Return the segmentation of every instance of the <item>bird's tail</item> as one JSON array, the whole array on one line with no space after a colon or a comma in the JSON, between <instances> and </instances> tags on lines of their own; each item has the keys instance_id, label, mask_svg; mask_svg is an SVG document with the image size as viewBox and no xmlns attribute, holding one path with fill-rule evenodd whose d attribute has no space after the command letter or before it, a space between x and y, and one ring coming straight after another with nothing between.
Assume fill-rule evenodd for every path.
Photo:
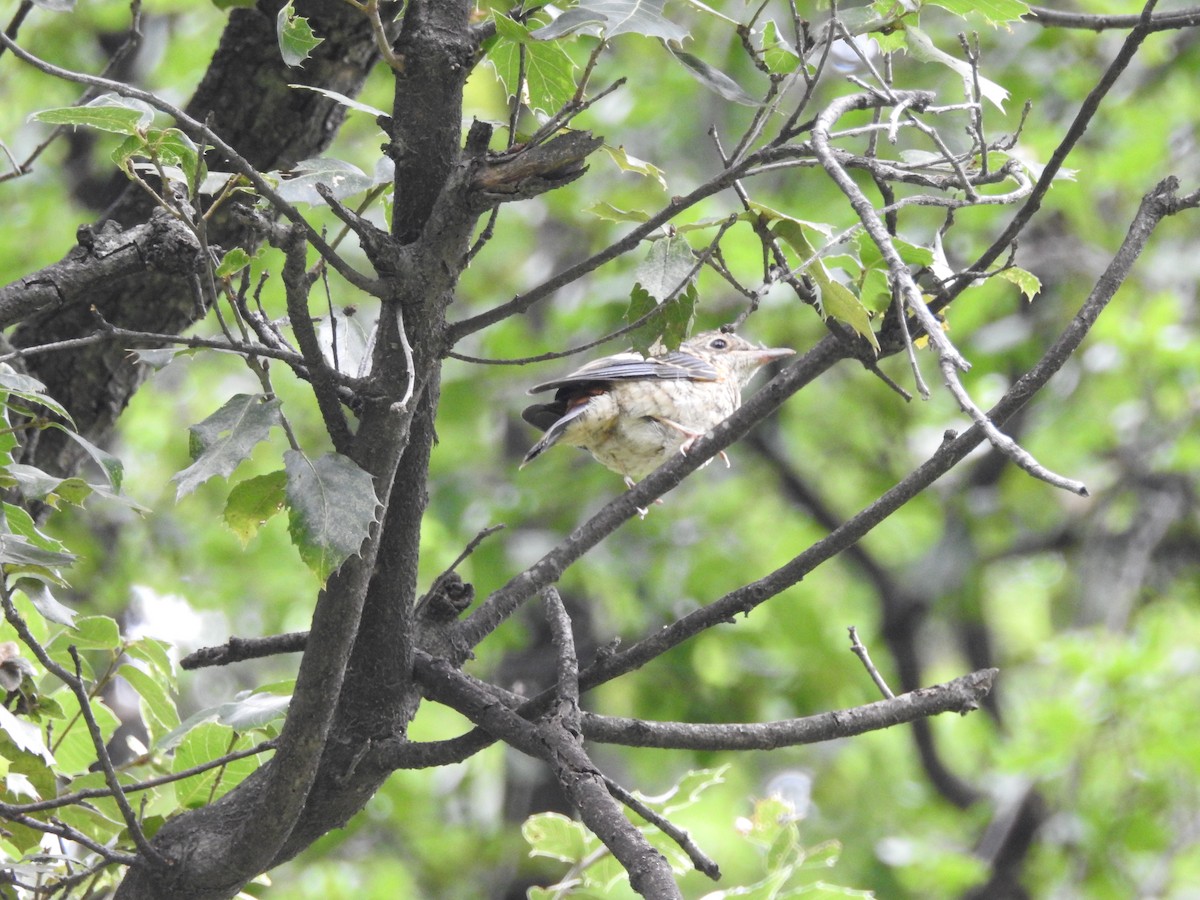
<instances>
[{"instance_id":1,"label":"bird's tail","mask_svg":"<svg viewBox=\"0 0 1200 900\"><path fill-rule=\"evenodd\" d=\"M533 445L525 455L519 468L522 468L546 450L559 441L568 426L586 410L586 404L581 404L568 411L560 400L552 403L534 405L523 411L523 418L537 427L545 429L546 432L538 442Z\"/></svg>"},{"instance_id":2,"label":"bird's tail","mask_svg":"<svg viewBox=\"0 0 1200 900\"><path fill-rule=\"evenodd\" d=\"M549 432L534 444L524 456L519 468L523 469L530 462L550 447L557 443L560 433Z\"/></svg>"}]
</instances>

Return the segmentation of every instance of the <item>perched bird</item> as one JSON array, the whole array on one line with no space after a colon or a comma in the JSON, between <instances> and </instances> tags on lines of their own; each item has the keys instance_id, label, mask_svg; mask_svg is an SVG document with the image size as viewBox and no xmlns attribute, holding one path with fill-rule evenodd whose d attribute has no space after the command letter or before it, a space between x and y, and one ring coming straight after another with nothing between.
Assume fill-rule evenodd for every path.
<instances>
[{"instance_id":1,"label":"perched bird","mask_svg":"<svg viewBox=\"0 0 1200 900\"><path fill-rule=\"evenodd\" d=\"M523 411L523 419L547 433L525 454L522 467L558 442L588 450L597 461L621 475L630 487L677 452L686 452L697 439L735 411L741 405L741 390L763 364L795 352L787 348L770 349L759 347L733 334L715 331L698 334L674 351L661 350L648 358L631 351L598 359L561 378L534 386L529 394L555 390L554 401L532 405Z\"/></svg>"}]
</instances>

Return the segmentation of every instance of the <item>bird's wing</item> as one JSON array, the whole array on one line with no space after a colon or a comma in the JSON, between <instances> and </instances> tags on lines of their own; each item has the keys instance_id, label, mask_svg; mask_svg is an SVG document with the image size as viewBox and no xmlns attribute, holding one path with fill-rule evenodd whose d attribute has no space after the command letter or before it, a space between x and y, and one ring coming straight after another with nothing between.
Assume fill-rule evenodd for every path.
<instances>
[{"instance_id":1,"label":"bird's wing","mask_svg":"<svg viewBox=\"0 0 1200 900\"><path fill-rule=\"evenodd\" d=\"M720 380L720 373L708 362L694 355L681 351L670 351L660 356L645 358L635 352L622 353L596 360L561 378L536 385L527 392L532 394L568 386L589 383L649 379L712 381Z\"/></svg>"}]
</instances>

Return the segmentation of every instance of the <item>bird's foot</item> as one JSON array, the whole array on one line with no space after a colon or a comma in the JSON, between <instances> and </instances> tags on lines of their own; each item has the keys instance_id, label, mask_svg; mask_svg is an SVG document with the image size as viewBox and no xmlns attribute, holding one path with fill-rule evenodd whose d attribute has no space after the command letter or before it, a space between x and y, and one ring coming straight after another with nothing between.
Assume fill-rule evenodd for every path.
<instances>
[{"instance_id":1,"label":"bird's foot","mask_svg":"<svg viewBox=\"0 0 1200 900\"><path fill-rule=\"evenodd\" d=\"M622 477L627 488L632 489L637 483L628 475ZM637 511L640 519L644 519L650 510L647 508L638 507ZM654 505L662 505L664 501L660 498L655 498Z\"/></svg>"},{"instance_id":2,"label":"bird's foot","mask_svg":"<svg viewBox=\"0 0 1200 900\"><path fill-rule=\"evenodd\" d=\"M683 455L687 455L698 438L704 435L701 433L696 433L681 444L680 451ZM728 469L732 467L729 458L723 449L717 453ZM710 457L701 467L707 466L712 461Z\"/></svg>"}]
</instances>

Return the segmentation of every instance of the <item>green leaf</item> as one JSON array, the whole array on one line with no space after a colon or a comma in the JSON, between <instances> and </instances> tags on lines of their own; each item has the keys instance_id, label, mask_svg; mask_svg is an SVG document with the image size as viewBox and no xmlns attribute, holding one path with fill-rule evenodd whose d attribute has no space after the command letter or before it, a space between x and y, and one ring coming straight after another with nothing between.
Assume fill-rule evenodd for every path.
<instances>
[{"instance_id":1,"label":"green leaf","mask_svg":"<svg viewBox=\"0 0 1200 900\"><path fill-rule=\"evenodd\" d=\"M655 300L660 302L673 293L683 290L694 276L695 260L690 246L685 239L677 235L670 235L652 243L646 259L639 265L635 276L637 281Z\"/></svg>"},{"instance_id":2,"label":"green leaf","mask_svg":"<svg viewBox=\"0 0 1200 900\"><path fill-rule=\"evenodd\" d=\"M799 53L790 43L783 39L776 24L773 20L767 20L763 30L762 41L763 61L772 74L789 74L793 72L799 67L801 60Z\"/></svg>"},{"instance_id":3,"label":"green leaf","mask_svg":"<svg viewBox=\"0 0 1200 900\"><path fill-rule=\"evenodd\" d=\"M53 569L71 564L76 558L72 553L44 549L22 536L11 534L0 534L0 563L7 565L42 567Z\"/></svg>"},{"instance_id":4,"label":"green leaf","mask_svg":"<svg viewBox=\"0 0 1200 900\"><path fill-rule=\"evenodd\" d=\"M56 509L61 500L78 506L93 491L83 479L75 477L61 478L51 475L35 467L16 463L11 463L4 469L26 500L39 500Z\"/></svg>"},{"instance_id":5,"label":"green leaf","mask_svg":"<svg viewBox=\"0 0 1200 900\"><path fill-rule=\"evenodd\" d=\"M805 260L810 260L807 271L818 291L818 303L823 316L831 317L848 325L869 341L877 352L880 347L871 325L869 312L860 300L845 286L831 277L805 234L803 222L788 218L782 218L772 226L772 231L782 238Z\"/></svg>"},{"instance_id":6,"label":"green leaf","mask_svg":"<svg viewBox=\"0 0 1200 900\"><path fill-rule=\"evenodd\" d=\"M117 621L107 616L95 615L82 617L76 620L73 632L66 632L56 637L52 643L55 647L73 644L80 650L91 649L114 650L121 646L121 638Z\"/></svg>"},{"instance_id":7,"label":"green leaf","mask_svg":"<svg viewBox=\"0 0 1200 900\"><path fill-rule=\"evenodd\" d=\"M718 767L690 770L683 775L672 789L663 796L652 798L641 797L647 804L668 816L679 812L697 803L708 789L725 783L725 775L731 767L727 764Z\"/></svg>"},{"instance_id":8,"label":"green leaf","mask_svg":"<svg viewBox=\"0 0 1200 900\"><path fill-rule=\"evenodd\" d=\"M651 216L643 210L623 210L606 201L599 201L584 210L602 219L615 222L634 222L641 223L647 221Z\"/></svg>"},{"instance_id":9,"label":"green leaf","mask_svg":"<svg viewBox=\"0 0 1200 900\"><path fill-rule=\"evenodd\" d=\"M133 135L149 126L155 116L153 108L141 101L106 92L85 105L74 107L63 107L44 110L32 114L29 119L55 125L84 126L115 133Z\"/></svg>"},{"instance_id":10,"label":"green leaf","mask_svg":"<svg viewBox=\"0 0 1200 900\"><path fill-rule=\"evenodd\" d=\"M688 71L697 81L723 98L739 104L756 107L761 105L760 101L748 93L728 75L696 56L668 44L667 49Z\"/></svg>"},{"instance_id":11,"label":"green leaf","mask_svg":"<svg viewBox=\"0 0 1200 900\"><path fill-rule=\"evenodd\" d=\"M903 28L896 28L887 32L878 30L872 32L870 36L882 54L899 52L905 50L905 36Z\"/></svg>"},{"instance_id":12,"label":"green leaf","mask_svg":"<svg viewBox=\"0 0 1200 900\"><path fill-rule=\"evenodd\" d=\"M65 546L62 542L43 533L38 529L30 513L22 507L9 503L3 503L0 507L3 514L2 524L4 532L24 538L32 544L44 550L55 552L65 551Z\"/></svg>"},{"instance_id":13,"label":"green leaf","mask_svg":"<svg viewBox=\"0 0 1200 900\"><path fill-rule=\"evenodd\" d=\"M981 15L991 25L996 26L1018 21L1031 10L1022 0L925 0L925 5L941 7L966 19L972 13Z\"/></svg>"},{"instance_id":14,"label":"green leaf","mask_svg":"<svg viewBox=\"0 0 1200 900\"><path fill-rule=\"evenodd\" d=\"M1025 269L1013 266L1005 268L998 272L997 276L1012 283L1018 287L1027 301L1032 301L1041 290L1042 284L1037 276Z\"/></svg>"},{"instance_id":15,"label":"green leaf","mask_svg":"<svg viewBox=\"0 0 1200 900\"><path fill-rule=\"evenodd\" d=\"M277 36L283 60L290 67L299 66L324 39L315 36L305 17L296 16L292 0L288 1L278 14L276 24Z\"/></svg>"},{"instance_id":16,"label":"green leaf","mask_svg":"<svg viewBox=\"0 0 1200 900\"><path fill-rule=\"evenodd\" d=\"M101 449L82 436L72 430L64 428L62 430L69 438L82 447L103 472L109 485L114 492L119 492L123 481L124 471L123 465L118 458Z\"/></svg>"},{"instance_id":17,"label":"green leaf","mask_svg":"<svg viewBox=\"0 0 1200 900\"><path fill-rule=\"evenodd\" d=\"M41 406L55 413L68 422L73 421L66 409L46 393L45 385L35 378L15 371L7 364L0 364L0 391L11 397L16 397Z\"/></svg>"},{"instance_id":18,"label":"green leaf","mask_svg":"<svg viewBox=\"0 0 1200 900\"><path fill-rule=\"evenodd\" d=\"M533 32L531 36L537 40L552 40L574 32L581 32L611 39L621 34L632 33L678 42L685 40L689 36L686 29L666 19L663 10L666 0L582 0L574 6L564 11L550 24Z\"/></svg>"},{"instance_id":19,"label":"green leaf","mask_svg":"<svg viewBox=\"0 0 1200 900\"><path fill-rule=\"evenodd\" d=\"M371 476L347 457L332 452L313 461L298 451L285 452L286 492L290 534L304 561L323 583L348 557L357 553L376 519L379 505Z\"/></svg>"},{"instance_id":20,"label":"green leaf","mask_svg":"<svg viewBox=\"0 0 1200 900\"><path fill-rule=\"evenodd\" d=\"M30 578L21 578L12 586L27 597L41 616L50 622L70 626L74 623L77 613L57 600L44 582Z\"/></svg>"},{"instance_id":21,"label":"green leaf","mask_svg":"<svg viewBox=\"0 0 1200 900\"><path fill-rule=\"evenodd\" d=\"M559 813L548 812L530 816L522 825L522 836L530 846L530 856L542 856L570 863L581 860L595 841L584 825Z\"/></svg>"},{"instance_id":22,"label":"green leaf","mask_svg":"<svg viewBox=\"0 0 1200 900\"><path fill-rule=\"evenodd\" d=\"M630 303L627 309L625 317L630 323L636 321L657 309L657 303L651 294L636 283L630 293ZM651 352L651 346L656 343L661 335L661 329L656 327L657 323L652 318L639 328L633 330L629 336L632 347L644 356L649 356Z\"/></svg>"},{"instance_id":23,"label":"green leaf","mask_svg":"<svg viewBox=\"0 0 1200 900\"><path fill-rule=\"evenodd\" d=\"M67 724L54 732L53 750L58 763L60 774L74 775L86 773L97 761L97 753L87 726L82 716L77 698L73 693L66 691L59 695ZM105 742L109 741L121 721L99 698L92 697L89 706Z\"/></svg>"},{"instance_id":24,"label":"green leaf","mask_svg":"<svg viewBox=\"0 0 1200 900\"><path fill-rule=\"evenodd\" d=\"M905 43L907 49L913 57L923 62L935 62L950 68L959 74L970 89L976 75L968 62L956 58L937 48L925 33L915 26L910 25L904 29ZM1010 93L998 84L978 75L979 89L982 95L1002 111Z\"/></svg>"},{"instance_id":25,"label":"green leaf","mask_svg":"<svg viewBox=\"0 0 1200 900\"><path fill-rule=\"evenodd\" d=\"M118 672L139 696L142 716L152 743L179 725L179 716L174 702L170 696L168 686L136 666L129 664L119 667Z\"/></svg>"},{"instance_id":26,"label":"green leaf","mask_svg":"<svg viewBox=\"0 0 1200 900\"><path fill-rule=\"evenodd\" d=\"M43 739L42 730L35 724L18 718L5 707L0 704L0 728L19 750L38 756L48 765L52 766L56 764L55 758Z\"/></svg>"},{"instance_id":27,"label":"green leaf","mask_svg":"<svg viewBox=\"0 0 1200 900\"><path fill-rule=\"evenodd\" d=\"M915 244L893 236L891 242L901 259L910 266L927 267L934 263L935 255L933 249ZM861 231L855 238L855 243L863 269L876 268L887 270L887 265L875 241Z\"/></svg>"},{"instance_id":28,"label":"green leaf","mask_svg":"<svg viewBox=\"0 0 1200 900\"><path fill-rule=\"evenodd\" d=\"M251 746L251 742L246 736L236 734L230 727L214 722L204 722L190 731L176 750L173 763L173 771L180 772L211 761L235 751ZM177 797L182 808L194 808L205 805L221 797L259 767L257 757L252 756L217 767L183 780L177 784Z\"/></svg>"},{"instance_id":29,"label":"green leaf","mask_svg":"<svg viewBox=\"0 0 1200 900\"><path fill-rule=\"evenodd\" d=\"M343 160L328 158L314 158L299 161L279 183L276 190L280 197L289 202L320 206L326 205L326 200L315 190L318 184L325 185L335 198L343 199L368 190L380 183L382 176L368 175L356 166Z\"/></svg>"},{"instance_id":30,"label":"green leaf","mask_svg":"<svg viewBox=\"0 0 1200 900\"><path fill-rule=\"evenodd\" d=\"M275 472L251 478L239 483L230 491L223 514L224 522L238 537L245 546L262 525L284 508L287 473L281 470Z\"/></svg>"},{"instance_id":31,"label":"green leaf","mask_svg":"<svg viewBox=\"0 0 1200 900\"><path fill-rule=\"evenodd\" d=\"M650 163L632 156L628 154L623 146L613 147L605 144L602 148L618 166L623 171L632 172L656 179L664 190L668 189L663 170Z\"/></svg>"},{"instance_id":32,"label":"green leaf","mask_svg":"<svg viewBox=\"0 0 1200 900\"><path fill-rule=\"evenodd\" d=\"M147 169L156 173L160 166L167 178L186 185L190 194L194 195L207 173L196 144L185 134L177 128L157 129L153 128L130 135L113 153L111 157L117 166L129 174L134 168ZM133 163L138 156L157 163L157 168L151 163Z\"/></svg>"},{"instance_id":33,"label":"green leaf","mask_svg":"<svg viewBox=\"0 0 1200 900\"><path fill-rule=\"evenodd\" d=\"M532 40L528 29L522 24L498 14L495 18L498 40L488 49L488 60L501 81L508 96L513 97L517 91L523 49L525 66L525 82L520 100L532 109L552 114L562 108L575 95L576 85L574 74L576 65L564 48L558 43Z\"/></svg>"},{"instance_id":34,"label":"green leaf","mask_svg":"<svg viewBox=\"0 0 1200 900\"><path fill-rule=\"evenodd\" d=\"M233 397L217 411L200 423L190 428L190 450L194 463L173 477L177 484L177 500L195 490L198 486L214 476L228 477L250 454L256 445L267 438L271 428L280 422L280 401L276 398L267 399L264 395L239 394Z\"/></svg>"},{"instance_id":35,"label":"green leaf","mask_svg":"<svg viewBox=\"0 0 1200 900\"><path fill-rule=\"evenodd\" d=\"M648 356L656 343L675 350L690 332L693 322L697 296L694 282L670 300L657 305L653 297L639 284L635 284L626 316L630 322L635 321L648 313L658 311L630 334L630 341L634 349Z\"/></svg>"},{"instance_id":36,"label":"green leaf","mask_svg":"<svg viewBox=\"0 0 1200 900\"><path fill-rule=\"evenodd\" d=\"M146 664L149 672L164 682L169 688L174 689L177 677L175 666L171 659L169 652L169 644L161 640L148 637L142 637L125 645L124 651L129 657L139 660Z\"/></svg>"},{"instance_id":37,"label":"green leaf","mask_svg":"<svg viewBox=\"0 0 1200 900\"><path fill-rule=\"evenodd\" d=\"M235 247L225 253L215 271L216 277L221 278L230 277L250 265L253 258L242 247Z\"/></svg>"}]
</instances>

